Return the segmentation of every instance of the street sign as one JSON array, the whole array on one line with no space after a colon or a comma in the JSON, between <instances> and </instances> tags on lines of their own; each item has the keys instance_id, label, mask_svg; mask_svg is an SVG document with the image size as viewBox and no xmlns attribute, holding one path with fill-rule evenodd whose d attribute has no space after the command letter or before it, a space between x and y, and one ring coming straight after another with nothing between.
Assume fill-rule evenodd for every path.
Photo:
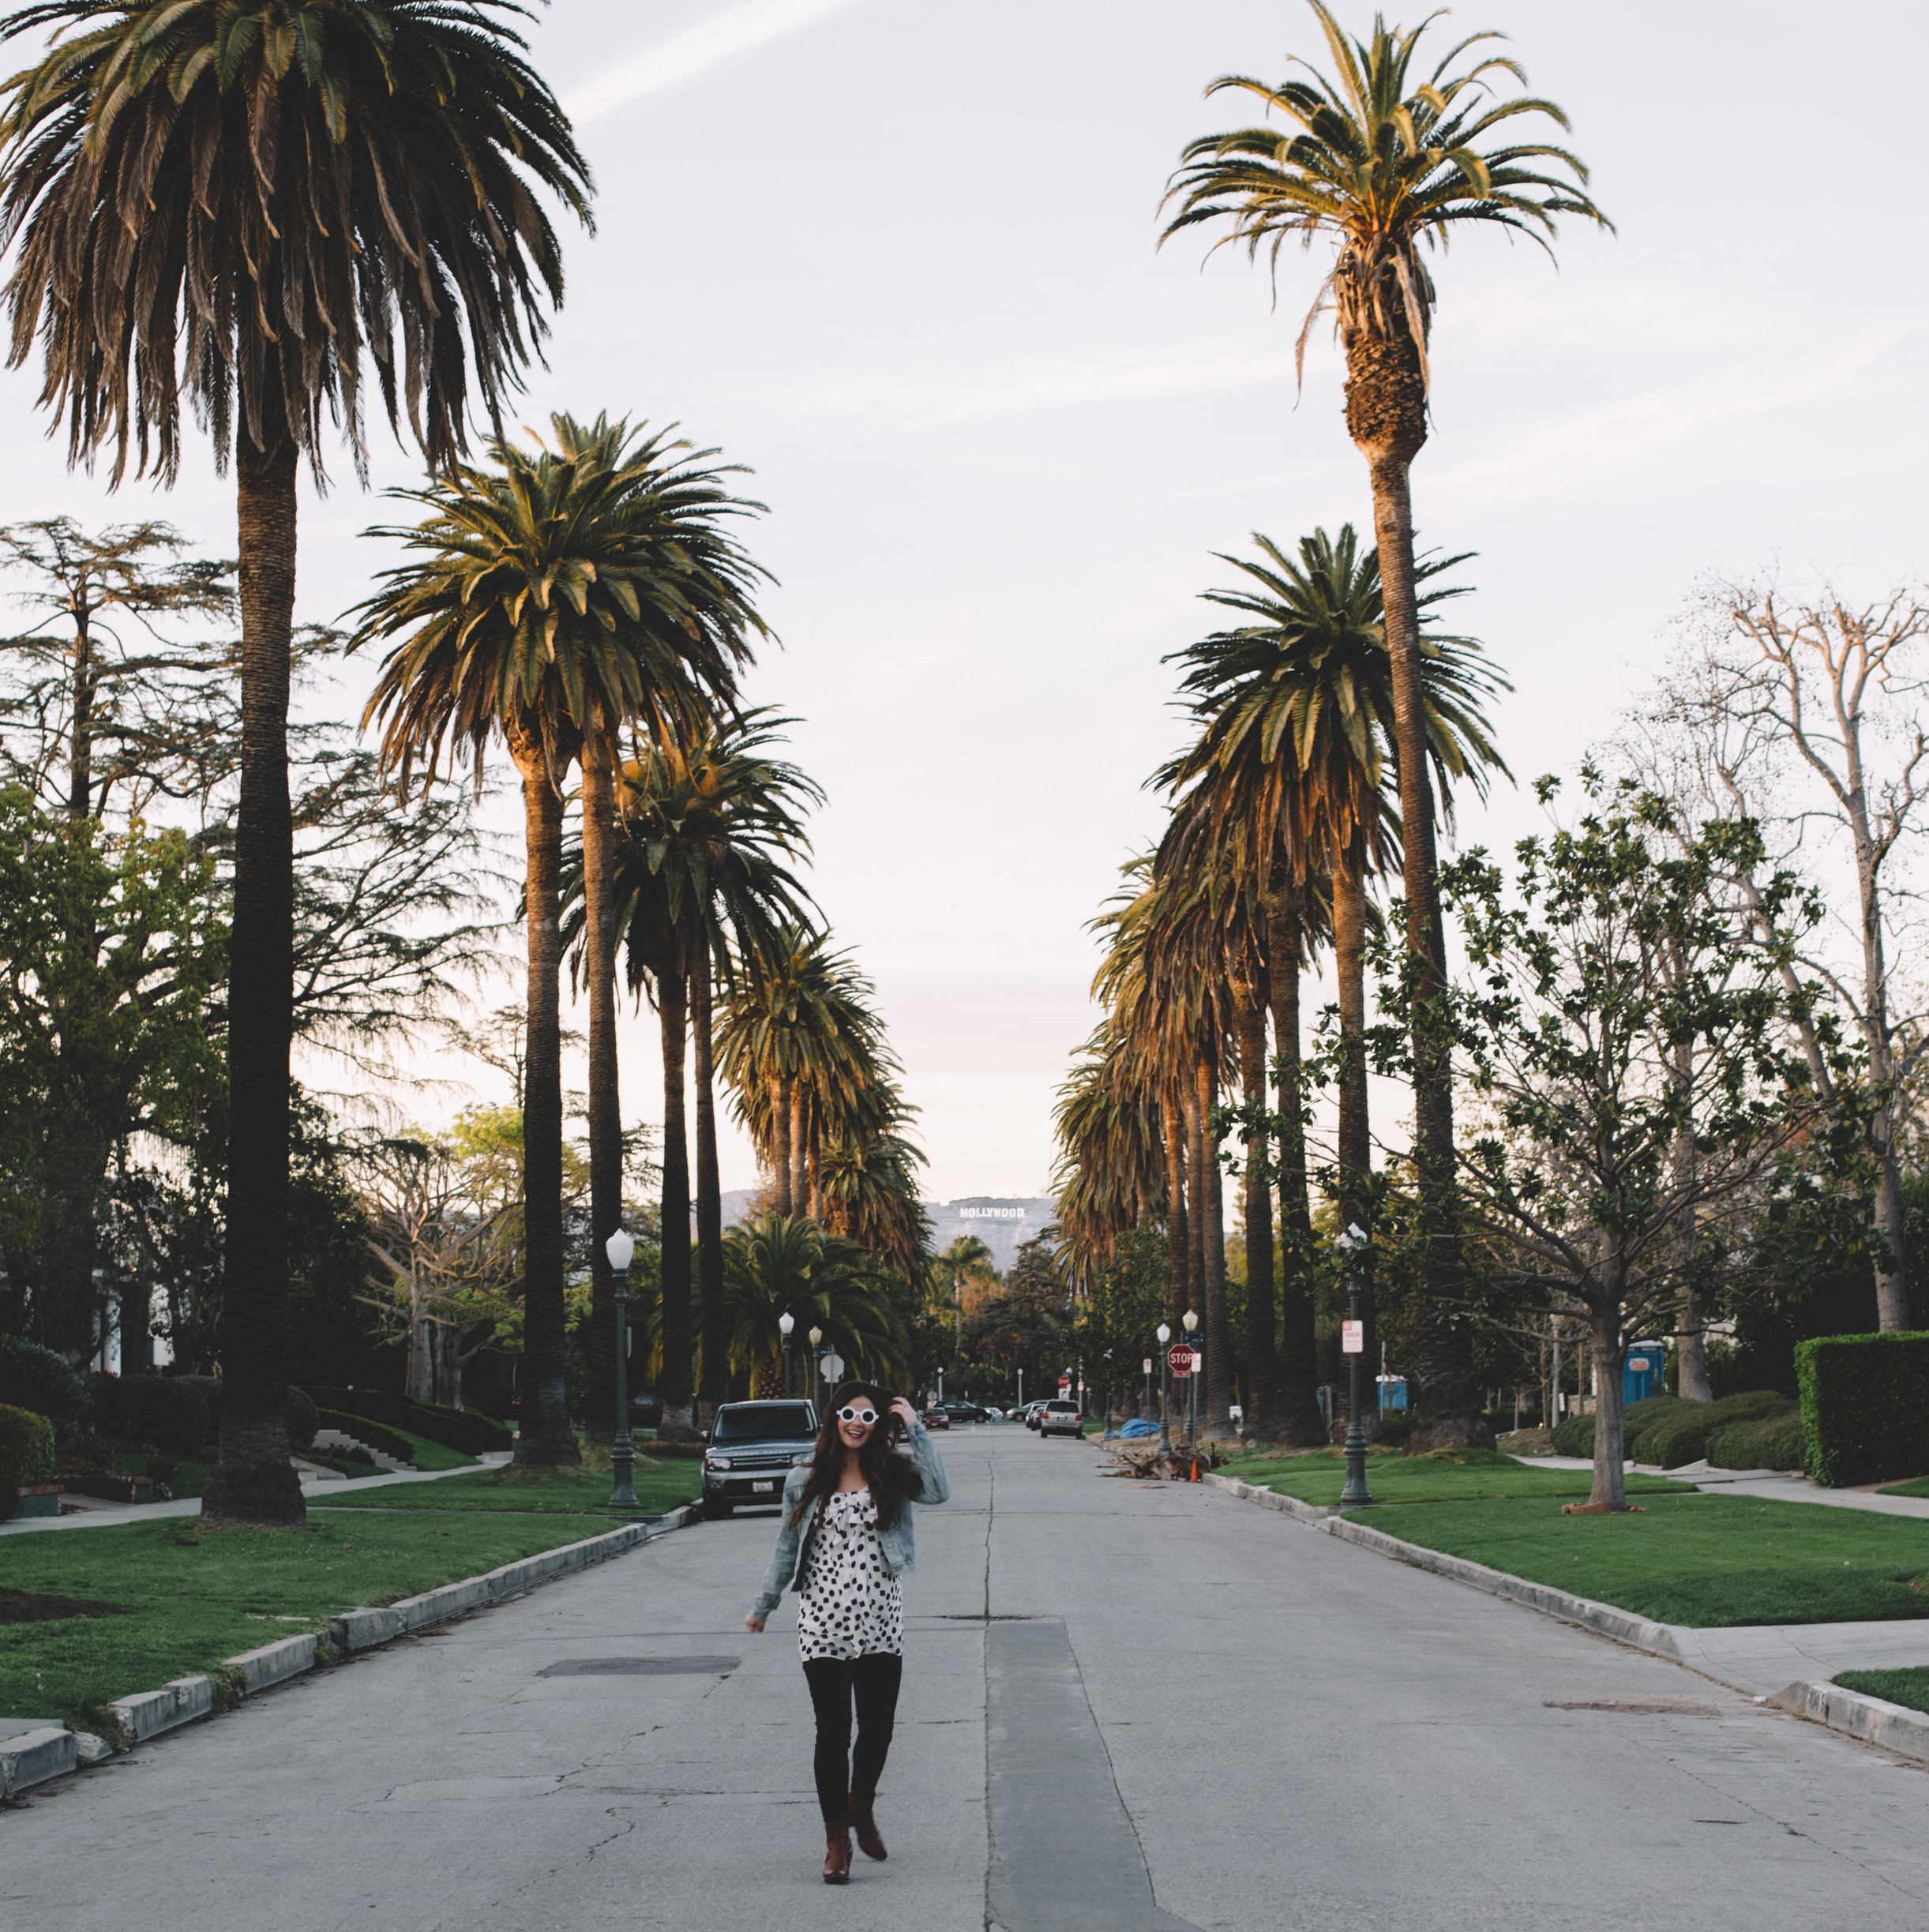
<instances>
[{"instance_id":1,"label":"street sign","mask_svg":"<svg viewBox=\"0 0 1929 1932\"><path fill-rule=\"evenodd\" d=\"M1360 1321L1342 1321L1342 1353L1359 1354L1364 1352L1364 1322Z\"/></svg>"},{"instance_id":2,"label":"street sign","mask_svg":"<svg viewBox=\"0 0 1929 1932\"><path fill-rule=\"evenodd\" d=\"M1060 1397L1064 1397L1069 1395L1072 1385L1071 1379L1066 1376L1062 1376L1059 1379L1058 1386Z\"/></svg>"},{"instance_id":3,"label":"street sign","mask_svg":"<svg viewBox=\"0 0 1929 1932\"><path fill-rule=\"evenodd\" d=\"M833 1352L828 1352L820 1358L820 1372L825 1379L834 1383L843 1373L845 1364L842 1358Z\"/></svg>"},{"instance_id":4,"label":"street sign","mask_svg":"<svg viewBox=\"0 0 1929 1932\"><path fill-rule=\"evenodd\" d=\"M1143 1372L1149 1376L1153 1371L1154 1364L1151 1358L1148 1357L1144 1359L1143 1364Z\"/></svg>"},{"instance_id":5,"label":"street sign","mask_svg":"<svg viewBox=\"0 0 1929 1932\"><path fill-rule=\"evenodd\" d=\"M1169 1351L1167 1358L1169 1367L1174 1375L1181 1378L1190 1376L1195 1371L1198 1360L1197 1353L1188 1344L1180 1342L1173 1344Z\"/></svg>"}]
</instances>

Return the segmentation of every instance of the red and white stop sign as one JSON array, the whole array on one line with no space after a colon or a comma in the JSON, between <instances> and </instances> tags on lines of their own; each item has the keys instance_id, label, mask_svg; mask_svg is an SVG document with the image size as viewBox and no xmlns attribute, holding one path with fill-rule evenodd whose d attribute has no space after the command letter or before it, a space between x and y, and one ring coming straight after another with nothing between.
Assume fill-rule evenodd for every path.
<instances>
[{"instance_id":1,"label":"red and white stop sign","mask_svg":"<svg viewBox=\"0 0 1929 1932\"><path fill-rule=\"evenodd\" d=\"M1196 1352L1189 1345L1181 1342L1175 1344L1169 1349L1167 1359L1169 1368L1174 1375L1182 1378L1188 1377L1195 1372L1198 1360Z\"/></svg>"}]
</instances>

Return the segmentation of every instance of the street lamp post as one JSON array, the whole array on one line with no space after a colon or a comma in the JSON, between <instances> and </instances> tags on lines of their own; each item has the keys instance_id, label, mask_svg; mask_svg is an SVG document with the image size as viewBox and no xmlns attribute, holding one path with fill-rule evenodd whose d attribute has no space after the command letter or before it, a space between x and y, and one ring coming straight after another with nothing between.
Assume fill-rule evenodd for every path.
<instances>
[{"instance_id":1,"label":"street lamp post","mask_svg":"<svg viewBox=\"0 0 1929 1932\"><path fill-rule=\"evenodd\" d=\"M1200 1357L1197 1351L1195 1336L1199 1319L1195 1311L1188 1309L1182 1318L1188 1343L1194 1347L1193 1367L1188 1379L1189 1411L1188 1437L1190 1453L1196 1455L1196 1426L1197 1390L1200 1377Z\"/></svg>"},{"instance_id":2,"label":"street lamp post","mask_svg":"<svg viewBox=\"0 0 1929 1932\"><path fill-rule=\"evenodd\" d=\"M1349 1351L1349 1420L1345 1443L1345 1478L1339 1506L1343 1510L1372 1502L1364 1474L1367 1442L1362 1411L1361 1366L1363 1354L1360 1304L1362 1256L1368 1238L1356 1223L1338 1237L1338 1244L1349 1251L1349 1324L1352 1346Z\"/></svg>"},{"instance_id":3,"label":"street lamp post","mask_svg":"<svg viewBox=\"0 0 1929 1932\"><path fill-rule=\"evenodd\" d=\"M627 1277L635 1246L633 1238L619 1225L606 1242L606 1251L613 1274L612 1286L616 1332L616 1375L617 1424L612 1445L613 1488L609 1506L634 1510L640 1506L633 1487L634 1450L630 1423L627 1373L629 1333L627 1318Z\"/></svg>"},{"instance_id":4,"label":"street lamp post","mask_svg":"<svg viewBox=\"0 0 1929 1932\"><path fill-rule=\"evenodd\" d=\"M1162 1322L1155 1332L1161 1353L1160 1450L1162 1455L1169 1455L1171 1450L1169 1420L1170 1364L1166 1352L1172 1333L1169 1325Z\"/></svg>"},{"instance_id":5,"label":"street lamp post","mask_svg":"<svg viewBox=\"0 0 1929 1932\"><path fill-rule=\"evenodd\" d=\"M795 1325L795 1317L787 1311L780 1315L778 1324L782 1338L782 1349L783 1364L783 1394L787 1398L791 1394L790 1337Z\"/></svg>"}]
</instances>

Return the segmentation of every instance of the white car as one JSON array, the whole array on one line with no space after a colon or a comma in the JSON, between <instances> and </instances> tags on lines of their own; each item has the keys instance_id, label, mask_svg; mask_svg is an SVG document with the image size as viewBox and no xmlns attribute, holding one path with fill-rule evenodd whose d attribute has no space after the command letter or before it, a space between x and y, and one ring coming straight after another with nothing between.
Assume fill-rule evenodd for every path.
<instances>
[{"instance_id":1,"label":"white car","mask_svg":"<svg viewBox=\"0 0 1929 1932\"><path fill-rule=\"evenodd\" d=\"M1056 1434L1082 1438L1083 1432L1083 1418L1077 1404L1068 1399L1053 1399L1045 1403L1040 1412L1038 1427L1041 1438Z\"/></svg>"}]
</instances>

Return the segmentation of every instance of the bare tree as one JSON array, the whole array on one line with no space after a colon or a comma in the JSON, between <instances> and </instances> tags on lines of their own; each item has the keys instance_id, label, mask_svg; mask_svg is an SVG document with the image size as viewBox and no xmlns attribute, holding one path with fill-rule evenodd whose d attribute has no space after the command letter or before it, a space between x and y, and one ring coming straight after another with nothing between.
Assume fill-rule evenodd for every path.
<instances>
[{"instance_id":1,"label":"bare tree","mask_svg":"<svg viewBox=\"0 0 1929 1932\"><path fill-rule=\"evenodd\" d=\"M1867 1150L1876 1171L1875 1282L1879 1327L1893 1332L1909 1326L1909 1287L1900 1187L1902 1153L1916 1120L1920 1059L1929 1041L1918 991L1899 977L1916 905L1907 865L1929 782L1929 742L1917 711L1929 678L1929 602L1907 587L1875 603L1856 605L1827 590L1810 604L1784 600L1773 587L1722 583L1700 600L1704 632L1642 717L1638 761L1647 777L1672 763L1670 793L1696 794L1703 811L1759 823L1768 841L1762 866L1736 868L1728 882L1741 930L1775 958L1815 1088L1829 1101L1837 1098L1811 1000L1800 996L1804 974L1820 982L1860 1037L1871 1090L1863 1113ZM1834 912L1802 933L1770 908L1762 881L1777 865L1800 865ZM1833 869L1848 891L1830 892ZM1831 950L1830 932L1848 943Z\"/></svg>"}]
</instances>

